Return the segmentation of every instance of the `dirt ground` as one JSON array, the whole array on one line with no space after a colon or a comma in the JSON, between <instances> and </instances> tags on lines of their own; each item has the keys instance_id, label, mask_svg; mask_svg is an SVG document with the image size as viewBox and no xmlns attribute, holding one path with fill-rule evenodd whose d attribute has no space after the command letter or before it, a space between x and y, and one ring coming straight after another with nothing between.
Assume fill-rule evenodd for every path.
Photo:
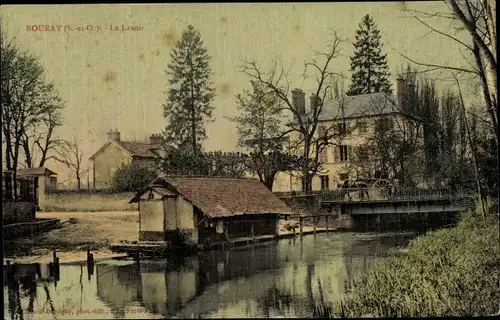
<instances>
[{"instance_id":1,"label":"dirt ground","mask_svg":"<svg viewBox=\"0 0 500 320\"><path fill-rule=\"evenodd\" d=\"M4 257L11 257L18 261L42 262L51 261L51 251L56 249L61 262L85 260L87 246L93 251L94 259L104 258L110 256L115 256L109 249L110 244L126 240L131 242L138 240L139 223L139 213L135 211L124 211L120 212L37 212L37 218L56 218L61 219L62 227L39 235L18 239L4 243Z\"/></svg>"}]
</instances>

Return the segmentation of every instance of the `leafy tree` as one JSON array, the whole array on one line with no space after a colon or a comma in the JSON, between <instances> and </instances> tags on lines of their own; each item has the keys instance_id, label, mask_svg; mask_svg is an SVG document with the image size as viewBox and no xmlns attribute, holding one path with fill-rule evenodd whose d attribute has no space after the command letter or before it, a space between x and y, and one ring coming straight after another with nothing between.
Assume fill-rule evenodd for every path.
<instances>
[{"instance_id":1,"label":"leafy tree","mask_svg":"<svg viewBox=\"0 0 500 320\"><path fill-rule=\"evenodd\" d=\"M230 178L243 178L246 173L248 156L242 153L236 152L231 152L213 151L204 154L204 158L208 165L208 176L214 176Z\"/></svg>"},{"instance_id":2,"label":"leafy tree","mask_svg":"<svg viewBox=\"0 0 500 320\"><path fill-rule=\"evenodd\" d=\"M246 167L247 155L235 152L227 152L217 151L192 153L190 149L185 149L179 148L175 149L171 148L161 160L159 169L162 173L173 175L196 176L212 176L232 178L240 178L244 176L246 171Z\"/></svg>"},{"instance_id":3,"label":"leafy tree","mask_svg":"<svg viewBox=\"0 0 500 320\"><path fill-rule=\"evenodd\" d=\"M61 124L60 118L63 105L53 84L45 81L44 69L38 58L29 52L23 50L12 41L8 41L3 33L0 35L1 43L1 102L2 124L2 142L5 149L4 157L7 171L12 172L12 176L6 180L6 189L10 197L11 187L10 182L13 181L14 198L17 198L17 170L23 161L22 155L24 150L24 162L28 167L33 165L33 155L35 148L40 148L41 154L40 164L42 165L50 157L48 153L55 145L53 134L55 128Z\"/></svg>"},{"instance_id":4,"label":"leafy tree","mask_svg":"<svg viewBox=\"0 0 500 320\"><path fill-rule=\"evenodd\" d=\"M382 54L382 45L380 32L377 27L372 18L367 13L364 17L358 27L356 34L354 45L355 51L351 59L352 83L348 91L348 95L355 95L367 93L381 92L392 93L391 85L388 79L390 75L387 64L386 55Z\"/></svg>"},{"instance_id":5,"label":"leafy tree","mask_svg":"<svg viewBox=\"0 0 500 320\"><path fill-rule=\"evenodd\" d=\"M207 137L203 121L212 119L212 112L214 108L211 104L214 96L214 91L210 77L209 56L199 33L193 26L189 25L171 53L171 62L168 67L167 75L170 77L167 101L164 105L164 115L168 122L166 129L167 141L172 144L183 149L189 149L196 154L200 149L202 141Z\"/></svg>"},{"instance_id":6,"label":"leafy tree","mask_svg":"<svg viewBox=\"0 0 500 320\"><path fill-rule=\"evenodd\" d=\"M113 188L122 191L131 191L136 192L141 190L147 186L156 176L155 171L149 168L139 166L135 164L128 164L130 165L125 165L117 169L113 176L112 181Z\"/></svg>"},{"instance_id":7,"label":"leafy tree","mask_svg":"<svg viewBox=\"0 0 500 320\"><path fill-rule=\"evenodd\" d=\"M279 135L281 128L281 123L283 107L280 99L271 91L262 84L252 79L251 84L252 90L244 90L242 94L238 94L236 98L238 105L239 116L228 118L237 124L238 144L241 147L245 147L249 152L246 163L249 172L255 174L264 185L271 190L273 186L276 175L281 171L287 171L292 169L296 169L297 159L298 158L283 150L283 140Z\"/></svg>"},{"instance_id":8,"label":"leafy tree","mask_svg":"<svg viewBox=\"0 0 500 320\"><path fill-rule=\"evenodd\" d=\"M166 150L165 155L160 162L159 169L166 174L176 175L199 176L208 176L209 170L209 166L202 152L194 153L192 152L190 147L181 146L176 148L171 147Z\"/></svg>"}]
</instances>

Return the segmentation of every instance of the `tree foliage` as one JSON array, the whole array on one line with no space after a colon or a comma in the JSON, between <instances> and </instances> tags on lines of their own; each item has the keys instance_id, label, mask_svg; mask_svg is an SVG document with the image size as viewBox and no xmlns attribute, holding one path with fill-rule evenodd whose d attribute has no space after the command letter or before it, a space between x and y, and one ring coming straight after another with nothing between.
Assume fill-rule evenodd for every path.
<instances>
[{"instance_id":1,"label":"tree foliage","mask_svg":"<svg viewBox=\"0 0 500 320\"><path fill-rule=\"evenodd\" d=\"M272 189L276 175L281 171L297 170L297 157L284 150L283 144L284 140L280 135L282 128L283 109L281 100L271 91L262 84L254 80L251 81L251 90L246 90L236 96L239 112L237 117L228 118L237 125L238 145L247 149L249 153L245 158L245 163L249 173L255 174L264 185L270 190Z\"/></svg>"},{"instance_id":2,"label":"tree foliage","mask_svg":"<svg viewBox=\"0 0 500 320\"><path fill-rule=\"evenodd\" d=\"M236 152L229 152L217 151L192 153L190 149L172 148L165 155L161 160L159 170L164 173L172 175L195 176L207 176L233 178L240 178L244 177L246 170L247 155Z\"/></svg>"},{"instance_id":3,"label":"tree foliage","mask_svg":"<svg viewBox=\"0 0 500 320\"><path fill-rule=\"evenodd\" d=\"M390 75L389 70L387 65L386 54L382 54L382 45L380 32L374 22L372 17L367 14L363 18L356 31L354 46L354 53L351 59L352 82L347 95L355 95L368 93L381 92L392 93L391 85L388 79Z\"/></svg>"},{"instance_id":4,"label":"tree foliage","mask_svg":"<svg viewBox=\"0 0 500 320\"><path fill-rule=\"evenodd\" d=\"M1 101L2 123L2 142L5 149L4 156L7 170L13 171L14 197L17 197L17 169L24 162L28 167L33 166L35 150L39 149L40 153L39 165L43 165L47 159L51 157L50 153L58 143L53 137L55 128L61 125L61 111L64 106L53 84L46 81L44 69L38 58L29 52L21 49L13 41L9 41L1 34Z\"/></svg>"},{"instance_id":5,"label":"tree foliage","mask_svg":"<svg viewBox=\"0 0 500 320\"><path fill-rule=\"evenodd\" d=\"M121 191L137 192L145 188L156 176L155 172L152 168L141 167L135 164L129 164L122 166L116 170L112 178L112 185L114 189Z\"/></svg>"},{"instance_id":6,"label":"tree foliage","mask_svg":"<svg viewBox=\"0 0 500 320\"><path fill-rule=\"evenodd\" d=\"M190 148L194 154L199 151L202 142L206 137L204 121L212 119L212 112L214 108L211 104L214 97L214 91L210 78L211 72L209 64L210 58L199 33L193 26L189 25L171 53L171 61L168 67L167 74L169 78L169 87L167 100L164 106L164 115L168 122L166 129L167 141L172 144L183 149Z\"/></svg>"}]
</instances>

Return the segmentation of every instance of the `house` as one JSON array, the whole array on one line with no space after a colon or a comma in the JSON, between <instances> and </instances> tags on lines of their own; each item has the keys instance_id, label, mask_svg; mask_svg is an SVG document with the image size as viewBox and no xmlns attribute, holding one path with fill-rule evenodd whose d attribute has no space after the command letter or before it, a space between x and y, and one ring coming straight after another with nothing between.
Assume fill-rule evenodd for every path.
<instances>
[{"instance_id":1,"label":"house","mask_svg":"<svg viewBox=\"0 0 500 320\"><path fill-rule=\"evenodd\" d=\"M318 126L316 130L316 137L331 137L328 133L334 132L341 133L342 139L334 141L330 140L330 144L319 152L319 160L322 164L322 169L320 173L313 177L311 190L324 190L335 189L338 184L348 179L356 179L356 176L351 176L352 166L351 161L355 158L370 162L366 154L359 153L370 138L379 130L398 130L404 127L406 131L419 132L415 130L420 124L420 118L410 115L407 96L410 88L406 85L404 79L398 79L396 97L385 93L375 93L352 96L346 96L339 99L331 99L324 102L323 107L318 117ZM305 182L300 173L290 173L280 172L272 190L280 192L301 191L305 190ZM292 101L300 114L307 118L311 111L307 112L305 106L305 94L302 90L296 89L292 91ZM299 132L293 132L290 136L291 141L300 141ZM310 98L310 105L312 110L317 99L313 94ZM298 124L298 119L294 119L289 125L293 127ZM299 142L299 149L296 155L301 155L301 147Z\"/></svg>"},{"instance_id":2,"label":"house","mask_svg":"<svg viewBox=\"0 0 500 320\"><path fill-rule=\"evenodd\" d=\"M139 202L140 221L139 241L164 241L177 242L176 234L180 232L193 244L206 245L228 241L232 239L265 235L277 235L279 230L279 219L292 212L290 208L263 185L260 181L252 179L236 179L212 177L182 177L160 176L144 191L137 193L130 203Z\"/></svg>"},{"instance_id":3,"label":"house","mask_svg":"<svg viewBox=\"0 0 500 320\"><path fill-rule=\"evenodd\" d=\"M130 141L121 140L120 132L115 129L108 132L108 141L94 154L90 158L92 165L93 189L107 188L111 186L113 176L116 170L122 166L131 164L143 167L148 167L152 166L157 162L158 158L161 154L161 146L163 142L163 138L159 135L154 134L150 137L148 142Z\"/></svg>"}]
</instances>

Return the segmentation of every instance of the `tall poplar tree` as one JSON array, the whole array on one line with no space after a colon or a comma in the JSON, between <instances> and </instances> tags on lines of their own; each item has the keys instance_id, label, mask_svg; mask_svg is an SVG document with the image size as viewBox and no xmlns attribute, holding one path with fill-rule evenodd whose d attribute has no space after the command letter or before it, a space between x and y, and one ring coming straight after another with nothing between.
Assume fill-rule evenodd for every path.
<instances>
[{"instance_id":1,"label":"tall poplar tree","mask_svg":"<svg viewBox=\"0 0 500 320\"><path fill-rule=\"evenodd\" d=\"M164 105L164 115L168 122L165 132L167 141L176 146L197 155L201 147L201 143L206 137L204 122L212 120L212 113L214 108L211 104L215 94L210 78L211 70L209 65L210 57L198 31L193 26L189 25L171 53L171 62L168 66L167 74L170 78L167 101Z\"/></svg>"},{"instance_id":2,"label":"tall poplar tree","mask_svg":"<svg viewBox=\"0 0 500 320\"><path fill-rule=\"evenodd\" d=\"M380 92L392 93L391 85L388 78L390 74L387 64L386 55L382 54L383 45L381 41L381 37L380 32L373 20L368 14L362 20L356 31L356 40L353 44L355 49L354 54L351 58L352 82L347 94L352 95Z\"/></svg>"}]
</instances>

